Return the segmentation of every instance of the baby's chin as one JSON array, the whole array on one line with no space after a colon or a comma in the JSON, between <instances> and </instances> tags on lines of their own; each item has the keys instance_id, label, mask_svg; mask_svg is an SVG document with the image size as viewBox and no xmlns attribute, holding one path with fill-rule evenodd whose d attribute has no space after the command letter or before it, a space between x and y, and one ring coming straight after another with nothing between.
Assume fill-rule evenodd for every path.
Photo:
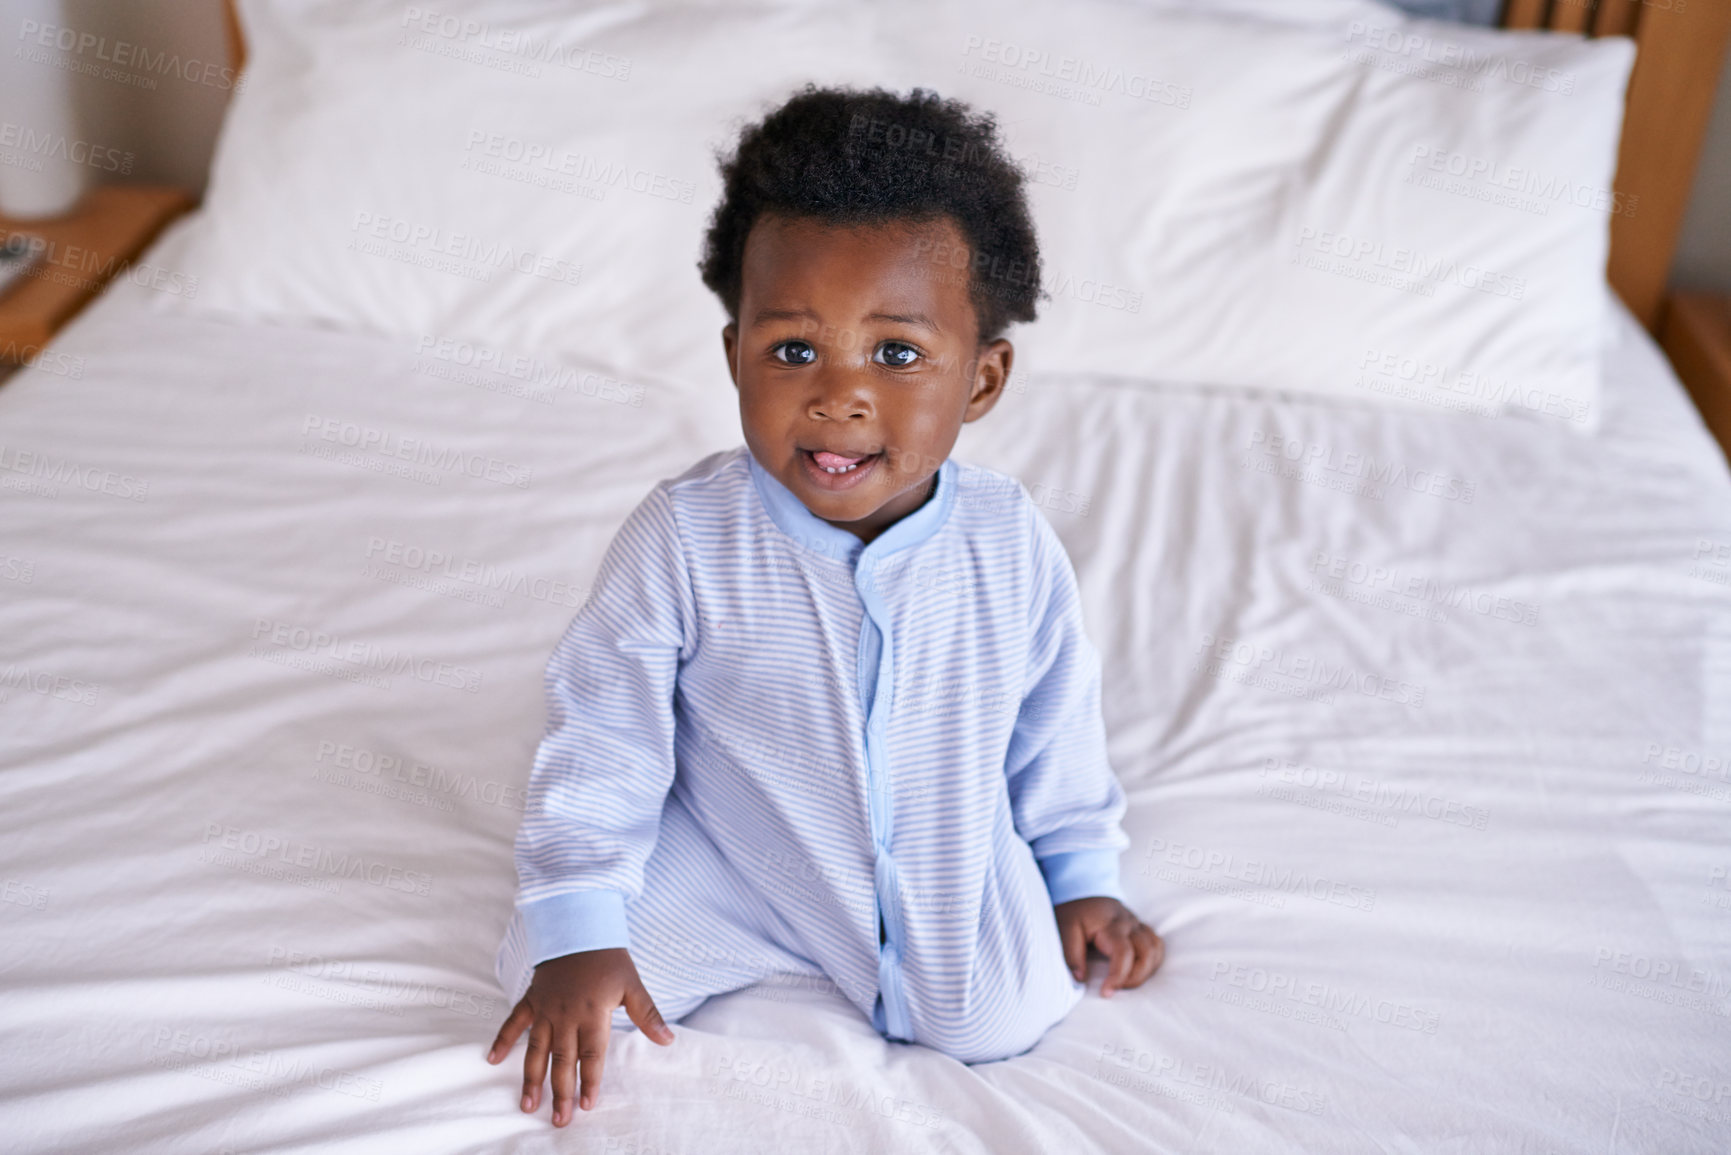
<instances>
[{"instance_id":1,"label":"baby's chin","mask_svg":"<svg viewBox=\"0 0 1731 1155\"><path fill-rule=\"evenodd\" d=\"M833 494L796 491L803 504L811 514L840 528L855 529L864 525L880 513L893 497L891 493L876 491L843 497Z\"/></svg>"}]
</instances>

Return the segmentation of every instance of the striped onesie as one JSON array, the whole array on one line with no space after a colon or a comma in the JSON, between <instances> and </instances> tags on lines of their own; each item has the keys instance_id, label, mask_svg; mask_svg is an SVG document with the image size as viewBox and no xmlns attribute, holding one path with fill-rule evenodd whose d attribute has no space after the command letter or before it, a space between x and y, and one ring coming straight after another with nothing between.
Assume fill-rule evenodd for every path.
<instances>
[{"instance_id":1,"label":"striped onesie","mask_svg":"<svg viewBox=\"0 0 1731 1155\"><path fill-rule=\"evenodd\" d=\"M499 981L514 1003L540 961L580 951L625 946L664 1018L675 1022L710 997L780 975L826 977L888 1038L924 1044L968 1063L1024 1052L1077 1003L1083 991L1064 964L1053 905L1089 895L1122 898L1118 868L1125 798L1107 762L1097 653L1085 636L1074 574L1060 541L1015 478L946 459L931 498L869 543L816 517L741 445L658 484L626 520L547 668L548 729L537 753L515 854L520 892L496 960Z\"/></svg>"}]
</instances>

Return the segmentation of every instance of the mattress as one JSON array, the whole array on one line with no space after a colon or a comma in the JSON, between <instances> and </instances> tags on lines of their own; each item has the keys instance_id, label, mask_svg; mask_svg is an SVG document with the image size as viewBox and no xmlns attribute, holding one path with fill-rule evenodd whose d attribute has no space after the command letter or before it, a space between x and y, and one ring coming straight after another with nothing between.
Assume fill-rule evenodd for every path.
<instances>
[{"instance_id":1,"label":"mattress","mask_svg":"<svg viewBox=\"0 0 1731 1155\"><path fill-rule=\"evenodd\" d=\"M741 438L731 396L569 366L488 363L464 346L161 315L146 284L120 283L0 392L0 1126L8 1151L356 1152L1725 1151L1731 1129L1731 473L1654 346L1620 308L1606 334L1606 423L1595 438L1534 422L1292 401L1114 378L1027 378L963 437L956 456L1020 476L1071 552L1103 670L1111 758L1130 798L1123 874L1131 905L1167 939L1167 962L1142 989L1086 1000L1026 1056L972 1067L881 1037L824 983L775 982L712 1000L682 1022L671 1048L616 1034L599 1106L562 1131L516 1110L522 1048L496 1068L482 1057L506 1011L491 968L515 889L511 849L543 716L540 674L620 521L656 481Z\"/></svg>"}]
</instances>

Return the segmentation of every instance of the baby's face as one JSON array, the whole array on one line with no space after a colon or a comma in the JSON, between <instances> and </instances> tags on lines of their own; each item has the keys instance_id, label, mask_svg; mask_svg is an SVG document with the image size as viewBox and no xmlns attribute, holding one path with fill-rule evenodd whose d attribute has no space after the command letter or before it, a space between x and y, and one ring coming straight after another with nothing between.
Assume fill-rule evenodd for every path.
<instances>
[{"instance_id":1,"label":"baby's face","mask_svg":"<svg viewBox=\"0 0 1731 1155\"><path fill-rule=\"evenodd\" d=\"M808 219L765 216L752 227L744 253L738 321L722 332L748 447L760 465L797 496L814 515L869 541L928 499L934 474L953 448L961 426L989 412L1001 394L1014 355L1007 340L980 343L965 270L932 261L932 253L954 254L966 244L952 220L837 228Z\"/></svg>"}]
</instances>

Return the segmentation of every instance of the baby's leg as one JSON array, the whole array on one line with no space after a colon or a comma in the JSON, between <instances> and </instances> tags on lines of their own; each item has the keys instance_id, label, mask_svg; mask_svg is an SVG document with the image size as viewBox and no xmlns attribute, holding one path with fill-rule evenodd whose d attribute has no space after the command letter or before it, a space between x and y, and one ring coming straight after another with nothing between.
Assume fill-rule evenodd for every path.
<instances>
[{"instance_id":1,"label":"baby's leg","mask_svg":"<svg viewBox=\"0 0 1731 1155\"><path fill-rule=\"evenodd\" d=\"M1063 956L1050 897L1040 871L1025 843L1017 841L1000 851L996 873L988 878L979 910L911 910L908 917L928 923L928 932L910 936L903 964L909 1017L915 1041L967 1063L1006 1058L1026 1051L1078 1004L1086 988L1072 978Z\"/></svg>"},{"instance_id":2,"label":"baby's leg","mask_svg":"<svg viewBox=\"0 0 1731 1155\"><path fill-rule=\"evenodd\" d=\"M646 868L643 894L627 910L632 956L645 985L667 1022L680 1020L711 996L744 988L777 975L822 976L821 968L798 953L797 937L788 925L722 855L679 800L670 796L664 812L660 837ZM615 1026L631 1026L622 1008L614 1016Z\"/></svg>"},{"instance_id":3,"label":"baby's leg","mask_svg":"<svg viewBox=\"0 0 1731 1155\"><path fill-rule=\"evenodd\" d=\"M676 1022L714 995L740 989L776 975L822 976L822 970L787 945L797 941L787 923L774 913L717 850L676 797L668 797L659 838L646 866L643 893L626 907L631 958L664 1020ZM495 964L500 982L513 1004L522 997L532 979L520 916L513 915ZM635 1029L622 1007L612 1017L616 1028Z\"/></svg>"}]
</instances>

